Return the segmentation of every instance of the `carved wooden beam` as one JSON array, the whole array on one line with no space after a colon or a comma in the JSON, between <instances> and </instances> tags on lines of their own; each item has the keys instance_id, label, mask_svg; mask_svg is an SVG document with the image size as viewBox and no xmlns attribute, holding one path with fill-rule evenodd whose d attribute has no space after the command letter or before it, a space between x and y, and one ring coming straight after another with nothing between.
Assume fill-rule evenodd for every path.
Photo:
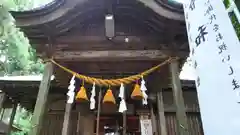
<instances>
[{"instance_id":1,"label":"carved wooden beam","mask_svg":"<svg viewBox=\"0 0 240 135\"><path fill-rule=\"evenodd\" d=\"M145 36L147 35L139 36L141 35L136 36L132 35L133 36L129 35L128 36L124 35L116 35L113 39L109 40L108 41L106 37L105 35L101 36L86 36L81 34L83 33L74 33L77 35L73 35L61 36L56 39L57 44L58 43L106 43L106 41L107 41L114 43L126 43L126 41L125 39L128 38L128 42L127 43L140 43L148 41L147 42L147 43L152 42L158 43L156 42L161 41L160 38L161 37L150 35L152 36ZM136 32L135 34L137 34Z\"/></svg>"},{"instance_id":2,"label":"carved wooden beam","mask_svg":"<svg viewBox=\"0 0 240 135\"><path fill-rule=\"evenodd\" d=\"M117 60L115 59L123 60L132 59L130 60L137 59L160 59L168 57L160 51L156 50L126 50L118 51L114 50L112 51L108 50L110 51L59 51L54 54L54 59L61 60L92 60L101 59L110 60L112 59Z\"/></svg>"},{"instance_id":3,"label":"carved wooden beam","mask_svg":"<svg viewBox=\"0 0 240 135\"><path fill-rule=\"evenodd\" d=\"M158 43L152 44L143 42L135 43L116 43L108 42L102 43L98 42L100 43L88 43L70 44L58 44L54 46L55 51L72 51L82 50L80 51L91 50L99 51L106 50L159 50L163 49L167 50L170 45L166 44L156 44ZM41 47L41 45L38 46Z\"/></svg>"},{"instance_id":4,"label":"carved wooden beam","mask_svg":"<svg viewBox=\"0 0 240 135\"><path fill-rule=\"evenodd\" d=\"M173 52L169 51L153 50L109 50L107 51L56 51L53 56L55 56L53 58L60 61L104 61L108 60L106 61L125 60L157 60L166 59L169 55L174 53ZM175 56L184 57L188 56L187 55L187 52L179 52L179 51L175 53L174 54Z\"/></svg>"}]
</instances>

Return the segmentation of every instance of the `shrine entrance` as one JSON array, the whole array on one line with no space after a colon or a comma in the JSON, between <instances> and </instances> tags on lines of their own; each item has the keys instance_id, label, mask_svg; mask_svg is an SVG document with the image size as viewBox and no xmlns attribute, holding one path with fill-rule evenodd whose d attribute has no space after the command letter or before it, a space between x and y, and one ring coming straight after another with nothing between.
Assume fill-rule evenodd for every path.
<instances>
[{"instance_id":1,"label":"shrine entrance","mask_svg":"<svg viewBox=\"0 0 240 135\"><path fill-rule=\"evenodd\" d=\"M99 131L99 135L110 135L114 134L118 135L122 135L124 131L123 126L123 120L122 115L118 114L120 115L104 115L100 116ZM127 114L126 119L127 125L126 134L131 135L140 135L140 126L138 116L128 115ZM95 121L96 123L97 125L97 121Z\"/></svg>"},{"instance_id":2,"label":"shrine entrance","mask_svg":"<svg viewBox=\"0 0 240 135\"><path fill-rule=\"evenodd\" d=\"M140 118L138 112L135 112L134 107L136 110L137 105L135 104L134 106L134 102L128 100L128 103L131 103L127 105L128 110L127 111L123 113L119 113L117 107L111 107L107 105L101 105L101 109L100 113L98 112L96 112L95 119L95 132L97 135L97 130L99 130L99 135L124 135L122 134L131 135L140 135L141 133ZM98 119L98 114L99 116L99 122Z\"/></svg>"}]
</instances>

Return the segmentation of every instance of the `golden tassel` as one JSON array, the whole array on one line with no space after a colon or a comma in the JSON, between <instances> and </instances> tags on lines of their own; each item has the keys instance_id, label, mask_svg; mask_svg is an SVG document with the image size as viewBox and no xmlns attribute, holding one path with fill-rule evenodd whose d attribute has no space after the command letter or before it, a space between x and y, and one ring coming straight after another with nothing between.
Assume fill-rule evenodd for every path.
<instances>
[{"instance_id":1,"label":"golden tassel","mask_svg":"<svg viewBox=\"0 0 240 135\"><path fill-rule=\"evenodd\" d=\"M134 87L134 89L131 95L131 98L137 100L142 100L143 98L143 94L140 88L140 86L137 81Z\"/></svg>"},{"instance_id":2,"label":"golden tassel","mask_svg":"<svg viewBox=\"0 0 240 135\"><path fill-rule=\"evenodd\" d=\"M106 93L103 99L103 103L105 103L116 104L116 102L111 89L109 88Z\"/></svg>"},{"instance_id":3,"label":"golden tassel","mask_svg":"<svg viewBox=\"0 0 240 135\"><path fill-rule=\"evenodd\" d=\"M86 89L83 87L85 86L81 86L81 87L76 96L76 100L79 101L89 101L88 97L86 93Z\"/></svg>"}]
</instances>

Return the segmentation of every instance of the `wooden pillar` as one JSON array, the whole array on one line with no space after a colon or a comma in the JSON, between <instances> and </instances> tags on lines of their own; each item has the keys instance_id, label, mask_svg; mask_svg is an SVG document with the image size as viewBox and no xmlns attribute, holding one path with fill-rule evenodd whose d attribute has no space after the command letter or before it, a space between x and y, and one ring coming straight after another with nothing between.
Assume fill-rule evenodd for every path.
<instances>
[{"instance_id":1,"label":"wooden pillar","mask_svg":"<svg viewBox=\"0 0 240 135\"><path fill-rule=\"evenodd\" d=\"M65 111L63 125L62 131L62 135L69 135L69 128L71 123L70 122L71 118L71 114L72 104L70 103L66 103Z\"/></svg>"},{"instance_id":2,"label":"wooden pillar","mask_svg":"<svg viewBox=\"0 0 240 135\"><path fill-rule=\"evenodd\" d=\"M83 123L83 129L84 127L83 134L81 135L94 135L94 131L95 117L93 114L89 113L85 115L82 121Z\"/></svg>"},{"instance_id":3,"label":"wooden pillar","mask_svg":"<svg viewBox=\"0 0 240 135\"><path fill-rule=\"evenodd\" d=\"M5 98L5 93L4 92L0 92L0 113L2 111Z\"/></svg>"},{"instance_id":4,"label":"wooden pillar","mask_svg":"<svg viewBox=\"0 0 240 135\"><path fill-rule=\"evenodd\" d=\"M2 121L5 111L5 108L3 108L1 112L0 120Z\"/></svg>"},{"instance_id":5,"label":"wooden pillar","mask_svg":"<svg viewBox=\"0 0 240 135\"><path fill-rule=\"evenodd\" d=\"M123 135L127 135L127 117L126 112L127 111L123 112Z\"/></svg>"},{"instance_id":6,"label":"wooden pillar","mask_svg":"<svg viewBox=\"0 0 240 135\"><path fill-rule=\"evenodd\" d=\"M1 92L0 95L0 120L2 120L4 113L5 110L4 107L5 96L6 96L4 92Z\"/></svg>"},{"instance_id":7,"label":"wooden pillar","mask_svg":"<svg viewBox=\"0 0 240 135\"><path fill-rule=\"evenodd\" d=\"M122 135L127 135L127 113L126 115L127 111L124 111L123 114L123 130ZM124 93L124 100L126 99L125 96L126 98L126 93ZM126 104L127 106L127 103Z\"/></svg>"},{"instance_id":8,"label":"wooden pillar","mask_svg":"<svg viewBox=\"0 0 240 135\"><path fill-rule=\"evenodd\" d=\"M158 122L160 129L160 135L167 135L167 129L165 116L164 105L163 101L162 90L161 90L157 92L157 104L158 110L159 120L159 124Z\"/></svg>"},{"instance_id":9,"label":"wooden pillar","mask_svg":"<svg viewBox=\"0 0 240 135\"><path fill-rule=\"evenodd\" d=\"M78 114L77 125L77 135L81 135L81 125L82 127L81 120L81 114L79 110Z\"/></svg>"},{"instance_id":10,"label":"wooden pillar","mask_svg":"<svg viewBox=\"0 0 240 135\"><path fill-rule=\"evenodd\" d=\"M99 126L100 118L101 104L102 92L102 88L100 88L99 92L98 96L99 94L98 99L98 105L97 118L97 123L96 126L97 124L96 129L96 135L99 135Z\"/></svg>"},{"instance_id":11,"label":"wooden pillar","mask_svg":"<svg viewBox=\"0 0 240 135\"><path fill-rule=\"evenodd\" d=\"M174 100L176 107L176 113L178 125L177 125L179 133L179 135L189 135L188 128L188 124L186 114L186 110L184 102L184 100L182 92L181 84L179 76L179 64L177 60L174 60L170 65L171 76L172 80L172 88Z\"/></svg>"},{"instance_id":12,"label":"wooden pillar","mask_svg":"<svg viewBox=\"0 0 240 135\"><path fill-rule=\"evenodd\" d=\"M150 109L151 117L152 125L153 135L158 135L156 123L156 117L154 113L154 109L152 104Z\"/></svg>"},{"instance_id":13,"label":"wooden pillar","mask_svg":"<svg viewBox=\"0 0 240 135\"><path fill-rule=\"evenodd\" d=\"M13 107L10 118L7 131L7 135L10 135L12 128L12 127L14 120L17 108L18 105L17 102L14 102L13 105Z\"/></svg>"},{"instance_id":14,"label":"wooden pillar","mask_svg":"<svg viewBox=\"0 0 240 135\"><path fill-rule=\"evenodd\" d=\"M38 93L37 98L33 115L32 120L32 127L29 133L29 135L40 135L40 131L43 118L44 113L46 109L46 105L49 91L51 78L53 71L53 64L51 62L47 62L45 65L43 76L42 80L40 84Z\"/></svg>"}]
</instances>

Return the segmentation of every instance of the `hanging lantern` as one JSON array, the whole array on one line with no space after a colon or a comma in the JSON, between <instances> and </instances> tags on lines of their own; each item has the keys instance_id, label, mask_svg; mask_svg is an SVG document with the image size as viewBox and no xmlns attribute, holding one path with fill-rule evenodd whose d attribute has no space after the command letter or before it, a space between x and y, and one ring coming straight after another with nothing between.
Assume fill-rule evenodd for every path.
<instances>
[{"instance_id":1,"label":"hanging lantern","mask_svg":"<svg viewBox=\"0 0 240 135\"><path fill-rule=\"evenodd\" d=\"M76 100L79 101L88 101L89 100L86 93L86 88L85 90L84 86L81 86L81 87L76 96Z\"/></svg>"},{"instance_id":2,"label":"hanging lantern","mask_svg":"<svg viewBox=\"0 0 240 135\"><path fill-rule=\"evenodd\" d=\"M143 98L143 94L140 88L140 86L137 81L134 87L134 89L131 95L131 98L137 100L142 100Z\"/></svg>"},{"instance_id":3,"label":"hanging lantern","mask_svg":"<svg viewBox=\"0 0 240 135\"><path fill-rule=\"evenodd\" d=\"M106 93L103 99L103 103L114 104L116 104L116 102L111 89L109 88Z\"/></svg>"}]
</instances>

